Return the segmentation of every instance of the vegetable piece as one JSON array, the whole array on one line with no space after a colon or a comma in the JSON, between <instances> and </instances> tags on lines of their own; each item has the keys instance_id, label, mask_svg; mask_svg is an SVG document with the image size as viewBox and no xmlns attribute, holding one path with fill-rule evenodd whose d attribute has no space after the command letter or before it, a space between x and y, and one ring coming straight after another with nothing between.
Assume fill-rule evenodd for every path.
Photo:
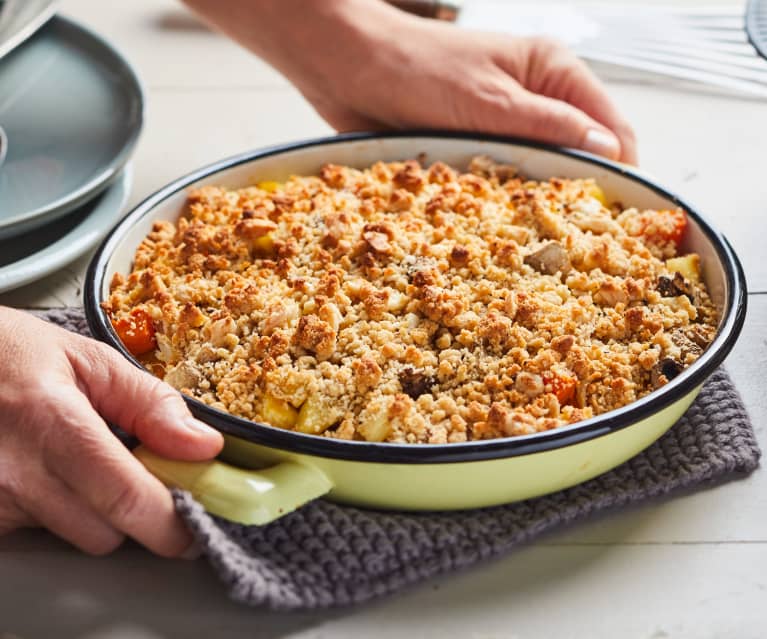
<instances>
[{"instance_id":1,"label":"vegetable piece","mask_svg":"<svg viewBox=\"0 0 767 639\"><path fill-rule=\"evenodd\" d=\"M270 193L274 193L282 187L282 183L275 181L262 181L257 183L257 187L261 189Z\"/></svg>"},{"instance_id":2,"label":"vegetable piece","mask_svg":"<svg viewBox=\"0 0 767 639\"><path fill-rule=\"evenodd\" d=\"M608 205L607 199L603 190L600 186L593 182L586 190L586 194L587 193L597 200L604 206Z\"/></svg>"},{"instance_id":3,"label":"vegetable piece","mask_svg":"<svg viewBox=\"0 0 767 639\"><path fill-rule=\"evenodd\" d=\"M673 277L663 276L658 277L657 289L663 297L675 297L683 295L687 296L692 303L696 304L697 297L695 289L692 283L683 276L679 271L675 271Z\"/></svg>"},{"instance_id":4,"label":"vegetable piece","mask_svg":"<svg viewBox=\"0 0 767 639\"><path fill-rule=\"evenodd\" d=\"M666 265L669 271L680 273L686 279L692 282L698 282L700 279L700 259L697 254L693 253L683 256L671 258L666 261Z\"/></svg>"},{"instance_id":5,"label":"vegetable piece","mask_svg":"<svg viewBox=\"0 0 767 639\"><path fill-rule=\"evenodd\" d=\"M311 395L301 407L295 427L297 431L310 434L321 434L340 419L341 415L340 410L327 406L318 395Z\"/></svg>"},{"instance_id":6,"label":"vegetable piece","mask_svg":"<svg viewBox=\"0 0 767 639\"><path fill-rule=\"evenodd\" d=\"M294 427L298 420L299 412L286 401L268 394L262 400L260 413L263 417L265 422L275 427L288 429Z\"/></svg>"},{"instance_id":7,"label":"vegetable piece","mask_svg":"<svg viewBox=\"0 0 767 639\"><path fill-rule=\"evenodd\" d=\"M271 257L274 253L274 241L271 234L267 234L257 238L258 239L253 240L251 245L253 254L259 257Z\"/></svg>"},{"instance_id":8,"label":"vegetable piece","mask_svg":"<svg viewBox=\"0 0 767 639\"><path fill-rule=\"evenodd\" d=\"M114 328L123 344L132 355L139 356L154 350L157 346L154 327L152 318L146 310L140 307L132 309L128 317L124 317L112 322Z\"/></svg>"},{"instance_id":9,"label":"vegetable piece","mask_svg":"<svg viewBox=\"0 0 767 639\"><path fill-rule=\"evenodd\" d=\"M359 424L358 431L366 441L375 442L379 442L384 441L391 431L391 426L387 411L381 407L376 407L376 410L371 410L364 420Z\"/></svg>"},{"instance_id":10,"label":"vegetable piece","mask_svg":"<svg viewBox=\"0 0 767 639\"><path fill-rule=\"evenodd\" d=\"M640 215L642 226L641 235L650 243L658 245L662 245L670 243L677 247L681 242L687 223L687 215L680 209L670 210L646 211Z\"/></svg>"},{"instance_id":11,"label":"vegetable piece","mask_svg":"<svg viewBox=\"0 0 767 639\"><path fill-rule=\"evenodd\" d=\"M545 387L550 387L552 393L554 393L560 405L572 404L574 398L577 385L577 380L574 376L552 371L544 374L543 379Z\"/></svg>"}]
</instances>

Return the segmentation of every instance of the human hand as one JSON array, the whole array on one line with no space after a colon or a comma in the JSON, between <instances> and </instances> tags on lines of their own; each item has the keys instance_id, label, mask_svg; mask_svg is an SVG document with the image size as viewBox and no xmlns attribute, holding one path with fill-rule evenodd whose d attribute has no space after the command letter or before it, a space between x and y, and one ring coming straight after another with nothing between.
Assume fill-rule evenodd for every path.
<instances>
[{"instance_id":1,"label":"human hand","mask_svg":"<svg viewBox=\"0 0 767 639\"><path fill-rule=\"evenodd\" d=\"M632 129L613 105L603 86L583 62L564 46L544 38L510 38L476 32L465 32L440 23L429 24L423 20L402 39L398 38L370 45L377 52L374 59L356 70L345 68L347 57L327 60L329 69L321 86L307 81L304 94L323 117L338 131L390 128L413 128L459 129L523 137L581 149L616 160L637 164L636 140Z\"/></svg>"},{"instance_id":2,"label":"human hand","mask_svg":"<svg viewBox=\"0 0 767 639\"><path fill-rule=\"evenodd\" d=\"M268 0L186 0L220 28L281 70L334 128L341 131L400 128L457 129L525 137L586 150L613 159L635 164L637 159L634 131L614 106L603 86L583 62L561 44L541 38L520 38L461 30L451 25L414 17L374 0L313 0L302 3Z\"/></svg>"},{"instance_id":3,"label":"human hand","mask_svg":"<svg viewBox=\"0 0 767 639\"><path fill-rule=\"evenodd\" d=\"M170 557L183 556L193 543L190 535L175 514L170 493L108 430L105 418L137 437L148 447L166 457L193 461L214 458L224 443L220 434L192 417L179 394L168 385L137 369L108 346L66 331L20 312L0 307L0 428L0 535L20 527L43 526L88 553L99 555L113 551L128 535L159 555Z\"/></svg>"}]
</instances>

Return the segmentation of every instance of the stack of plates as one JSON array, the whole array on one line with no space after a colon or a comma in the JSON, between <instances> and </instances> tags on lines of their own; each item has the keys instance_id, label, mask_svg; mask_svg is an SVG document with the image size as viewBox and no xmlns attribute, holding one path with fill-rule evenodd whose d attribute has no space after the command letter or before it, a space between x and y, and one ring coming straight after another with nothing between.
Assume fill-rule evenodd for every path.
<instances>
[{"instance_id":1,"label":"stack of plates","mask_svg":"<svg viewBox=\"0 0 767 639\"><path fill-rule=\"evenodd\" d=\"M131 172L127 163L142 126L143 101L140 83L130 66L112 47L92 32L62 17L52 17L37 32L0 59L0 126L5 133L0 132L0 293L52 273L93 247L119 217L130 190ZM12 2L0 3L0 38L6 9L11 8Z\"/></svg>"}]
</instances>

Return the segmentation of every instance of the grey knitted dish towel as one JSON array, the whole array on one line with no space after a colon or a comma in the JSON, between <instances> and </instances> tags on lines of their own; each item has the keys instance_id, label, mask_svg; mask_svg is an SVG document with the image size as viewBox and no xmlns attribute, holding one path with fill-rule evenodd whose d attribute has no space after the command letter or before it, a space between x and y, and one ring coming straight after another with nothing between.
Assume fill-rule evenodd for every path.
<instances>
[{"instance_id":1,"label":"grey knitted dish towel","mask_svg":"<svg viewBox=\"0 0 767 639\"><path fill-rule=\"evenodd\" d=\"M738 393L724 370L719 369L711 376L695 403L671 430L642 453L613 470L583 484L558 493L515 504L472 511L415 514L371 511L318 500L264 527L238 525L208 515L188 493L175 492L176 507L203 548L204 553L236 601L278 609L305 609L353 604L393 592L424 579L501 555L549 530L612 509L675 492L743 476L757 467L760 454L750 422ZM79 308L39 313L43 317L80 333L88 333Z\"/></svg>"}]
</instances>

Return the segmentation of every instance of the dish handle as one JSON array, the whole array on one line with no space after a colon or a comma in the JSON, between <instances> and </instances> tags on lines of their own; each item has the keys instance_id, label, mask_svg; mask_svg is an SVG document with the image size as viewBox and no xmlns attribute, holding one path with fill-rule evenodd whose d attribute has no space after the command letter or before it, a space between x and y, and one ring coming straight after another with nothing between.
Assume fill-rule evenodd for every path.
<instances>
[{"instance_id":1,"label":"dish handle","mask_svg":"<svg viewBox=\"0 0 767 639\"><path fill-rule=\"evenodd\" d=\"M326 475L316 468L289 461L282 462L268 468L257 470L245 470L217 460L206 462L191 462L172 460L159 456L140 445L133 452L149 471L167 486L188 491L203 505L208 512L231 521L248 525L263 525L275 520L330 491L332 484Z\"/></svg>"}]
</instances>

